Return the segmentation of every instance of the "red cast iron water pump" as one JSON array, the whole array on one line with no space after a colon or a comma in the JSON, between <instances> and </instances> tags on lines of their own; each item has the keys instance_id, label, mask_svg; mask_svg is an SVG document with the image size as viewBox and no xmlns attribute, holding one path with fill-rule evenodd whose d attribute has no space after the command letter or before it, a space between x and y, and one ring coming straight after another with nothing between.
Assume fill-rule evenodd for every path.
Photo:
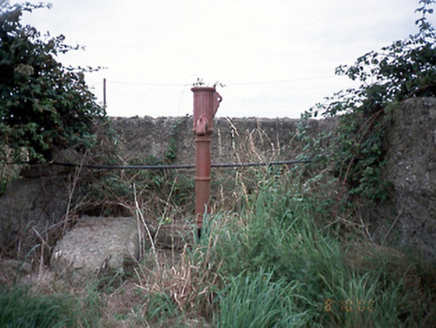
<instances>
[{"instance_id":1,"label":"red cast iron water pump","mask_svg":"<svg viewBox=\"0 0 436 328\"><path fill-rule=\"evenodd\" d=\"M213 132L213 120L222 99L216 89L211 87L195 87L191 89L194 93L193 126L193 131L196 136L195 140L196 144L196 170L195 185L196 213L199 238L201 235L201 231L203 224L203 217L207 210L210 196L211 164L210 153L211 147L211 135Z\"/></svg>"}]
</instances>

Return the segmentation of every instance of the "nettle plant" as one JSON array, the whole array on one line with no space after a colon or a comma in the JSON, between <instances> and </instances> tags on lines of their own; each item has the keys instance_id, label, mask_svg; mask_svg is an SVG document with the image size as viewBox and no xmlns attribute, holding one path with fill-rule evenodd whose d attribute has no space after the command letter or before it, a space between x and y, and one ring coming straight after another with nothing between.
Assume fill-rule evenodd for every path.
<instances>
[{"instance_id":1,"label":"nettle plant","mask_svg":"<svg viewBox=\"0 0 436 328\"><path fill-rule=\"evenodd\" d=\"M51 37L47 34L43 38L36 28L28 25L22 25L20 21L22 13L45 7L43 4L33 5L29 3L21 5L9 5L8 1L0 0L0 150L14 150L15 154L6 160L17 161L21 153L25 150L27 159L33 162L43 162L50 159L53 147L62 148L70 147L83 148L92 145L95 141L93 129L97 119L106 117L105 109L96 104L95 97L90 91L85 81L85 73L95 70L89 67L84 68L65 67L57 60L57 56L80 47L70 47L64 43L65 36Z\"/></svg>"},{"instance_id":2,"label":"nettle plant","mask_svg":"<svg viewBox=\"0 0 436 328\"><path fill-rule=\"evenodd\" d=\"M384 141L391 118L391 112L397 103L413 97L436 97L436 51L435 44L436 36L434 28L427 19L427 15L434 12L428 7L436 1L430 0L419 0L420 7L415 11L423 14L416 22L419 32L402 41L396 41L378 51L372 51L358 58L353 66L339 66L336 70L337 75L346 75L352 80L361 82L360 87L347 89L327 98L326 104L318 104L303 115L300 127L300 136L308 142L302 157L309 158L322 167L330 167L342 186L346 186L350 195L374 203L382 203L388 199L389 183L382 177L382 168L386 163ZM338 117L338 124L334 133L321 134L317 140L310 140L305 133L307 119L317 117L319 113L325 117Z\"/></svg>"}]
</instances>

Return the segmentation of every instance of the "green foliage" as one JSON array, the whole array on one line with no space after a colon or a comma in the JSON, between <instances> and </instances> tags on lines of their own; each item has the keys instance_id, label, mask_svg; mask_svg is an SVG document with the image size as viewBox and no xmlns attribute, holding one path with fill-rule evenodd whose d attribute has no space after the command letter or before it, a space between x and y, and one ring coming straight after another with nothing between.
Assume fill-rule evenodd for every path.
<instances>
[{"instance_id":1,"label":"green foliage","mask_svg":"<svg viewBox=\"0 0 436 328\"><path fill-rule=\"evenodd\" d=\"M162 169L144 170L130 169L132 170L105 170L94 172L86 177L90 180L83 184L80 193L86 197L86 203L80 210L81 214L110 216L125 215L131 215L131 209L135 208L133 184L135 184L138 192L138 198L146 209L146 216L151 215L151 217L167 216L171 214L183 212L186 206L190 203L194 193L194 181L192 176L184 171ZM168 131L169 138L167 147L160 158L155 156L139 157L132 158L128 163L120 163L116 153L108 153L110 145L101 151L108 156L97 159L105 164L118 165L124 164L131 165L166 165L173 164L177 156L177 138L180 128L188 120L187 116L170 125Z\"/></svg>"},{"instance_id":2,"label":"green foliage","mask_svg":"<svg viewBox=\"0 0 436 328\"><path fill-rule=\"evenodd\" d=\"M16 153L9 159L18 160L23 147L27 149L30 161L42 161L50 159L52 147L62 148L73 147L77 148L90 146L95 142L92 130L96 119L105 117L105 110L96 104L94 95L90 91L85 82L84 72L93 72L93 68L81 68L65 67L58 61L56 57L69 51L79 49L64 44L65 36L51 37L47 34L43 38L35 27L22 25L20 19L23 12L41 8L42 4L34 5L27 3L23 5L9 5L7 1L2 1L0 7L0 148L10 147Z\"/></svg>"},{"instance_id":3,"label":"green foliage","mask_svg":"<svg viewBox=\"0 0 436 328\"><path fill-rule=\"evenodd\" d=\"M267 327L293 326L328 327L373 327L422 326L434 320L432 293L436 292L430 283L420 284L429 275L418 269L417 259L411 260L400 252L372 245L366 246L356 235L353 241L342 240L337 231L318 226L314 218L313 198L307 196L290 176L283 175L280 180L272 176L264 179L259 191L251 196L249 210L238 214L223 213L205 220L204 234L194 253L193 267L204 267L214 281L219 304L218 309L211 308L216 324L223 327L232 326L231 322L242 323L234 326ZM199 251L205 253L201 257Z\"/></svg>"},{"instance_id":4,"label":"green foliage","mask_svg":"<svg viewBox=\"0 0 436 328\"><path fill-rule=\"evenodd\" d=\"M169 135L170 136L167 149L163 157L162 162L165 164L172 163L176 160L178 146L177 145L177 138L179 134L180 126L184 123L185 123L189 116L188 113L184 118L179 120L175 123L171 125L170 124Z\"/></svg>"},{"instance_id":5,"label":"green foliage","mask_svg":"<svg viewBox=\"0 0 436 328\"><path fill-rule=\"evenodd\" d=\"M95 304L95 295L89 295L83 299L77 298L73 296L65 294L44 295L36 294L31 288L23 286L15 286L13 287L0 289L0 326L5 327L75 327L79 326L84 327L95 327L98 322L99 316L99 304Z\"/></svg>"},{"instance_id":6,"label":"green foliage","mask_svg":"<svg viewBox=\"0 0 436 328\"><path fill-rule=\"evenodd\" d=\"M235 277L231 277L229 282L225 289L223 289L219 295L220 303L219 315L215 316L215 327L245 327L249 328L264 327L302 327L306 325L307 310L299 309L296 305L294 299L300 297L294 293L296 288L300 282L296 281L291 284L283 280L274 281L272 273L265 273L261 270L248 276L245 274L241 274Z\"/></svg>"},{"instance_id":7,"label":"green foliage","mask_svg":"<svg viewBox=\"0 0 436 328\"><path fill-rule=\"evenodd\" d=\"M372 51L358 58L353 66L338 66L336 74L348 76L352 80L361 82L360 88L352 88L342 91L327 99L326 104L319 104L303 115L302 132L308 127L304 121L311 117L316 117L319 112L326 117L338 117L338 126L333 136L321 135L317 141L309 141L310 146L302 156L314 159L318 165L330 167L341 184L348 187L350 195L355 195L374 203L384 202L388 196L389 184L383 178L386 150L383 143L391 118L391 112L397 103L412 97L436 96L436 49L435 44L436 36L434 28L428 21L426 15L434 12L427 7L435 2L431 0L421 0L417 11L423 14L416 22L419 32L402 41L396 41L378 52ZM303 140L305 135L301 133Z\"/></svg>"},{"instance_id":8,"label":"green foliage","mask_svg":"<svg viewBox=\"0 0 436 328\"><path fill-rule=\"evenodd\" d=\"M174 317L179 315L179 310L176 305L169 296L168 294L164 293L155 293L147 296L146 318L150 321L154 323L160 323L164 322L170 318Z\"/></svg>"},{"instance_id":9,"label":"green foliage","mask_svg":"<svg viewBox=\"0 0 436 328\"><path fill-rule=\"evenodd\" d=\"M249 194L243 212L221 212L215 215L206 215L202 238L185 247L180 257L165 260L165 252L149 250L145 261L134 270L136 274L118 288L107 286L99 290L100 296L93 290L85 297L75 288L70 296L52 292L60 287L51 287L50 291L34 293L29 290L11 289L0 292L0 325L7 321L1 321L3 314L11 316L31 327L36 318L46 318L40 325L55 326L58 319L65 326L129 326L188 327L197 326L240 327L433 327L436 319L435 292L436 266L430 262L422 262L417 258L391 248L367 244L358 235L345 239L338 229L324 226L317 218L317 200L310 195L313 191L302 183L293 171L280 172L266 168L262 173L257 169L258 187ZM43 315L46 308L51 310L49 315ZM173 257L178 250L173 249L171 253ZM152 196L160 197L156 191Z\"/></svg>"}]
</instances>

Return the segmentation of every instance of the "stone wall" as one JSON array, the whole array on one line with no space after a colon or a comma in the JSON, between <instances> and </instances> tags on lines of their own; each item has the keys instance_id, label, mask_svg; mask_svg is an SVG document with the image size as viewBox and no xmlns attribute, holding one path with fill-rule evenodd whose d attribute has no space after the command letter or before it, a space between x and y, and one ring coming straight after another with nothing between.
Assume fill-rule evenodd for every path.
<instances>
[{"instance_id":1,"label":"stone wall","mask_svg":"<svg viewBox=\"0 0 436 328\"><path fill-rule=\"evenodd\" d=\"M386 140L388 150L387 155L388 164L385 170L387 179L392 183L393 187L391 202L384 207L375 211L379 215L372 215L372 230L382 234L382 239L386 236L390 239L395 238L405 245L420 249L426 254L436 258L436 98L412 98L400 104L393 112L393 121Z\"/></svg>"},{"instance_id":2,"label":"stone wall","mask_svg":"<svg viewBox=\"0 0 436 328\"><path fill-rule=\"evenodd\" d=\"M35 245L52 238L52 234L59 231L69 219L66 215L68 206L74 204L74 193L81 189L79 185L74 186L74 168L42 165L33 167L22 172L21 178L11 182L6 192L0 199L0 248L4 253L18 248L20 254L25 254ZM298 153L299 145L295 137L298 120L284 119L262 119L254 118L240 119L220 118L215 121L215 132L212 136L212 163L247 162L267 162L275 160L293 159ZM195 139L192 129L192 117L163 117L155 119L148 117L142 118L134 117L132 118L112 118L112 126L119 137L117 156L125 163L147 164L151 159L162 160L170 147L175 147L176 155L175 160L172 164L195 164ZM81 163L81 158L72 150L62 150L56 154L56 162ZM333 127L334 122L324 121L312 121L311 126L313 133ZM193 174L193 170L186 174ZM27 249L21 246L28 245Z\"/></svg>"},{"instance_id":3,"label":"stone wall","mask_svg":"<svg viewBox=\"0 0 436 328\"><path fill-rule=\"evenodd\" d=\"M395 238L401 243L422 250L425 254L436 257L436 98L417 98L408 100L399 105L393 114L393 122L386 140L388 165L386 169L386 177L392 182L393 188L391 201L383 207L367 209L365 214L369 224L370 233L380 241ZM38 178L31 175L13 182L7 191L0 199L0 245L3 249L21 244L21 239L32 235L36 244L48 236L46 231L63 220L71 191L71 176L69 172L53 172L49 176ZM212 137L212 163L248 162L267 162L277 160L295 159L302 147L296 139L297 120L287 119L237 118L217 118L214 125L215 131ZM192 129L192 118L187 117L177 118L168 117L155 119L147 117L143 118L132 118L112 118L112 125L119 135L119 156L126 163L146 163L150 158L163 159L170 148L176 151L175 164L195 164L195 144ZM335 120L314 120L310 122L310 131L314 136L320 132L333 129L335 124Z\"/></svg>"},{"instance_id":4,"label":"stone wall","mask_svg":"<svg viewBox=\"0 0 436 328\"><path fill-rule=\"evenodd\" d=\"M381 207L367 208L362 212L369 223L369 228L374 238L379 242L390 240L422 250L426 254L436 258L436 98L412 98L400 104L393 112L393 120L386 140L388 164L385 169L385 174L393 186L390 201ZM217 118L214 124L215 131L212 137L212 163L249 162L295 159L302 147L295 137L298 119L236 118ZM141 159L151 155L161 159L168 147L172 131L176 130L176 138L178 149L175 164L195 164L195 144L192 129L192 118L135 118L113 118L113 126L121 136L121 152L126 161L136 158ZM310 122L310 132L314 135L334 128L335 120L314 120Z\"/></svg>"},{"instance_id":5,"label":"stone wall","mask_svg":"<svg viewBox=\"0 0 436 328\"><path fill-rule=\"evenodd\" d=\"M298 155L301 146L296 138L298 119L280 118L276 119L256 118L217 118L214 122L214 132L212 136L211 163L252 162L293 159ZM195 137L192 130L192 117L162 117L154 119L150 117L138 118L140 117L124 118L117 117L112 119L112 126L120 137L119 144L120 155L127 163L135 159L142 163L151 156L160 159L164 158L173 138L177 147L177 152L174 164L195 164ZM336 120L314 120L310 122L310 131L315 135L323 131L333 129Z\"/></svg>"}]
</instances>

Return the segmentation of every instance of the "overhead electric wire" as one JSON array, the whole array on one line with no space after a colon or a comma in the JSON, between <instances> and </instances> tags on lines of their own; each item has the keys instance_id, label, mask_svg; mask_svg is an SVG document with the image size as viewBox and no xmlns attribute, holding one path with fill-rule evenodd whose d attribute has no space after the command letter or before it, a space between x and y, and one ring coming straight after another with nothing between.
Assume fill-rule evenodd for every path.
<instances>
[{"instance_id":1,"label":"overhead electric wire","mask_svg":"<svg viewBox=\"0 0 436 328\"><path fill-rule=\"evenodd\" d=\"M303 81L311 81L315 80L328 79L338 77L335 75L331 76L313 77L303 78L299 78L287 80L282 80L264 81L244 82L238 82L228 83L228 85L255 85L272 84L289 83Z\"/></svg>"},{"instance_id":2,"label":"overhead electric wire","mask_svg":"<svg viewBox=\"0 0 436 328\"><path fill-rule=\"evenodd\" d=\"M183 87L191 85L189 84L184 84L166 83L162 83L142 82L133 82L115 81L107 80L107 83L113 84L126 85L148 86L165 87Z\"/></svg>"},{"instance_id":3,"label":"overhead electric wire","mask_svg":"<svg viewBox=\"0 0 436 328\"><path fill-rule=\"evenodd\" d=\"M303 81L310 81L327 79L336 78L338 75L328 75L330 76L310 77L305 77L286 80L257 81L249 82L233 82L225 83L224 86L234 86L255 85L278 84L285 83L289 83ZM107 80L107 82L111 84L130 85L164 87L179 87L194 86L194 84L188 83L165 83L143 82L135 82L117 81Z\"/></svg>"}]
</instances>

